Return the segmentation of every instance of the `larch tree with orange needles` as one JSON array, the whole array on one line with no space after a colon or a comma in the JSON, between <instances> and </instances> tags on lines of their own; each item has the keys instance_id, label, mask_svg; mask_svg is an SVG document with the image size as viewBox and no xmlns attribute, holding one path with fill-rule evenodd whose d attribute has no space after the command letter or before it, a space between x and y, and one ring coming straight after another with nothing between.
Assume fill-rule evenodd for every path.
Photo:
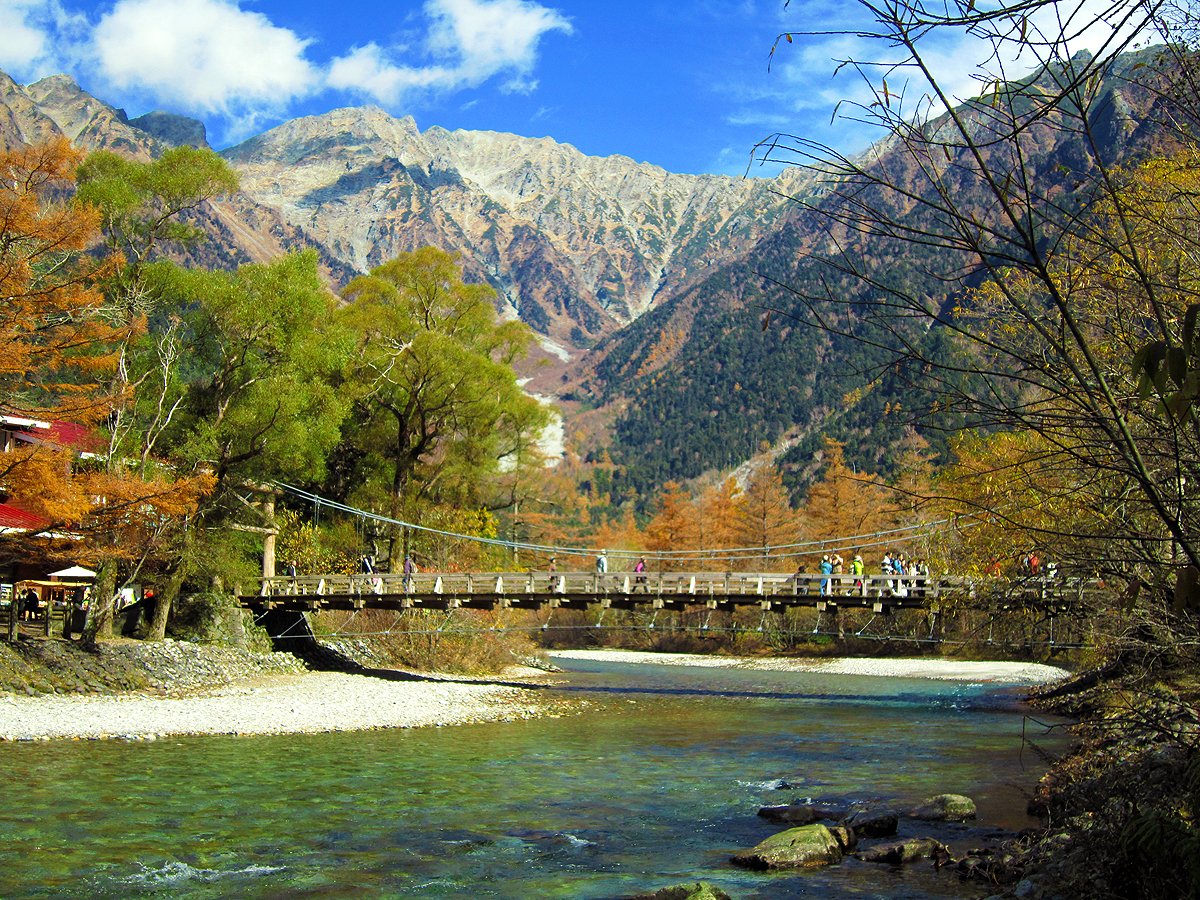
<instances>
[{"instance_id":1,"label":"larch tree with orange needles","mask_svg":"<svg viewBox=\"0 0 1200 900\"><path fill-rule=\"evenodd\" d=\"M118 366L118 348L128 332L128 325L112 323L104 314L104 296L97 283L114 271L119 259L97 259L87 253L100 239L99 210L69 201L68 197L81 156L65 139L0 153L0 368L0 413L36 420L63 420L94 428L110 411L112 376ZM73 448L63 447L50 438L36 440L47 429L32 429L33 440L0 453L0 487L7 499L43 521L40 531L4 536L3 554L10 559L46 552L47 534L75 530L91 510L94 496L86 480L76 477Z\"/></svg>"}]
</instances>

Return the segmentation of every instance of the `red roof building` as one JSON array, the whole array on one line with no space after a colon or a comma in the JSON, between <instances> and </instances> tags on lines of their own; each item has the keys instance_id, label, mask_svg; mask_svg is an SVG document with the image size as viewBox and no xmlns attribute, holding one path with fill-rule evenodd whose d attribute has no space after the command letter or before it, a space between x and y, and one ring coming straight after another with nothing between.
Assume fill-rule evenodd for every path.
<instances>
[{"instance_id":1,"label":"red roof building","mask_svg":"<svg viewBox=\"0 0 1200 900\"><path fill-rule=\"evenodd\" d=\"M49 525L49 521L39 516L21 509L11 503L0 503L0 534L15 531L38 531Z\"/></svg>"}]
</instances>

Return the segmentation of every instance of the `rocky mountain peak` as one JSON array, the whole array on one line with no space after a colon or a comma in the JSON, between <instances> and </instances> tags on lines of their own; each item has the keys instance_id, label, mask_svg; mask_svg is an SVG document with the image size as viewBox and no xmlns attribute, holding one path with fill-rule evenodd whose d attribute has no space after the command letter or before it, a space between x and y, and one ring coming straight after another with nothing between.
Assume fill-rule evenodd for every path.
<instances>
[{"instance_id":1,"label":"rocky mountain peak","mask_svg":"<svg viewBox=\"0 0 1200 900\"><path fill-rule=\"evenodd\" d=\"M722 259L746 251L788 208L765 180L675 174L624 156L592 157L552 138L431 128L423 133L411 116L395 117L377 107L365 105L294 119L223 152L239 173L243 193L236 203L216 206L229 233L253 256L273 242L251 239L254 226L234 222L237 215L268 224L284 246L316 246L338 283L407 251L429 244L461 253L469 277L496 287L503 313L521 318L561 348L581 348L637 319ZM0 87L0 114L9 113L14 135L57 130L88 149L108 148L146 159L172 144L203 142L202 124L160 111L127 122L123 113L93 97L67 76L53 76L25 89Z\"/></svg>"},{"instance_id":2,"label":"rocky mountain peak","mask_svg":"<svg viewBox=\"0 0 1200 900\"><path fill-rule=\"evenodd\" d=\"M112 107L83 90L73 78L62 74L50 76L24 88L24 93L36 106L38 112L52 120L60 131L74 143L92 149L106 149L147 160L161 150L161 146L154 137L129 125L124 112Z\"/></svg>"},{"instance_id":3,"label":"rocky mountain peak","mask_svg":"<svg viewBox=\"0 0 1200 900\"><path fill-rule=\"evenodd\" d=\"M157 110L129 120L129 124L157 138L165 144L172 146L191 146L201 148L208 148L205 124L195 119L161 110Z\"/></svg>"}]
</instances>

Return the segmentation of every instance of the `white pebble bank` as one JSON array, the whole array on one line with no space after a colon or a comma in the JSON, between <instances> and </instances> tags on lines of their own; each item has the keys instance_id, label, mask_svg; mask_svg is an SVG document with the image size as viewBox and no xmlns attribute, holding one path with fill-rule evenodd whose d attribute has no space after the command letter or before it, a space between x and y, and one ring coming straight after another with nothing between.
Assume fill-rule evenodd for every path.
<instances>
[{"instance_id":1,"label":"white pebble bank","mask_svg":"<svg viewBox=\"0 0 1200 900\"><path fill-rule=\"evenodd\" d=\"M621 662L700 667L756 669L760 670L809 672L836 675L857 675L920 678L1018 686L1029 686L1057 681L1069 674L1066 670L1045 664L996 661L974 661L928 658L850 658L816 659L730 657L612 650L564 650L550 652L551 658L603 660Z\"/></svg>"},{"instance_id":2,"label":"white pebble bank","mask_svg":"<svg viewBox=\"0 0 1200 900\"><path fill-rule=\"evenodd\" d=\"M159 736L193 734L235 734L242 735L321 732L458 724L530 718L543 712L530 691L500 685L438 681L393 681L368 676L334 673L266 677L252 686L229 686L201 696L166 698L130 694L110 696L68 695L30 697L0 696L0 738L11 740L75 738L101 738L152 739Z\"/></svg>"}]
</instances>

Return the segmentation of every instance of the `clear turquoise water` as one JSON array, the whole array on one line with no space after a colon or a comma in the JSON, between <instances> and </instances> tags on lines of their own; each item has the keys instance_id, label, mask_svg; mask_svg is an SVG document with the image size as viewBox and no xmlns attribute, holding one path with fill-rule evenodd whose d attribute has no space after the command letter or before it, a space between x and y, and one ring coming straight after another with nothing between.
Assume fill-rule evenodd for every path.
<instances>
[{"instance_id":1,"label":"clear turquoise water","mask_svg":"<svg viewBox=\"0 0 1200 900\"><path fill-rule=\"evenodd\" d=\"M169 739L152 743L66 742L0 745L7 786L0 810L0 896L341 897L619 897L699 877L721 885L734 897L953 897L987 893L922 865L899 870L852 861L813 873L773 875L736 870L727 858L779 829L755 815L759 806L800 797L915 801L946 790L974 796L984 825L1017 829L1027 825L1022 794L1043 772L1035 756L1021 747L1022 714L987 687L909 680L574 663L568 695L589 705L580 715L518 723L310 736ZM939 837L964 845L978 842L974 833L943 825Z\"/></svg>"}]
</instances>

